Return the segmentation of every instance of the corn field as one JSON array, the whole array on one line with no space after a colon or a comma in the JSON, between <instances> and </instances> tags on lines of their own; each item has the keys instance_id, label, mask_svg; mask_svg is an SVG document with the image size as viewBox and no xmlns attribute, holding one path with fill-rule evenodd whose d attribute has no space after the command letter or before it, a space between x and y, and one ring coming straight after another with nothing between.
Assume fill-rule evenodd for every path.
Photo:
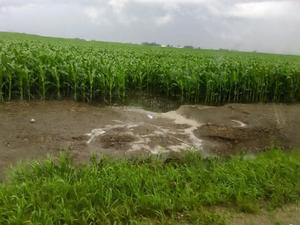
<instances>
[{"instance_id":1,"label":"corn field","mask_svg":"<svg viewBox=\"0 0 300 225\"><path fill-rule=\"evenodd\" d=\"M230 52L220 51L178 49L119 44L108 44L100 42L87 42L71 40L39 39L34 38L9 40L4 38L0 39L0 101L42 99L40 100L71 98L75 100L89 102L98 101L110 103L124 101L133 93L142 93L167 97L183 102L213 104L220 104L234 102L296 102L300 100L300 57L265 54Z\"/></svg>"}]
</instances>

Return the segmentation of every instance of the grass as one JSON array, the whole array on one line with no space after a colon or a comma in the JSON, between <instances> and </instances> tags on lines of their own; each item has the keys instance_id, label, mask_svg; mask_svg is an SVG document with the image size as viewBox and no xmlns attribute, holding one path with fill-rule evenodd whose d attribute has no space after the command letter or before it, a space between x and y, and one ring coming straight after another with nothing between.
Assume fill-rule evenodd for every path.
<instances>
[{"instance_id":1,"label":"grass","mask_svg":"<svg viewBox=\"0 0 300 225\"><path fill-rule=\"evenodd\" d=\"M224 218L213 210L214 206L233 207L243 212L254 213L263 206L270 208L278 207L288 203L297 203L300 199L300 152L285 153L280 150L274 149L268 152L257 155L255 159L247 160L242 156L236 156L229 158L202 159L198 154L188 154L183 159L164 161L159 159L142 161L134 161L103 159L92 159L89 164L74 166L70 157L64 155L57 160L50 159L25 165L21 165L14 169L7 178L0 186L0 224L84 224L217 224L225 224Z\"/></svg>"}]
</instances>

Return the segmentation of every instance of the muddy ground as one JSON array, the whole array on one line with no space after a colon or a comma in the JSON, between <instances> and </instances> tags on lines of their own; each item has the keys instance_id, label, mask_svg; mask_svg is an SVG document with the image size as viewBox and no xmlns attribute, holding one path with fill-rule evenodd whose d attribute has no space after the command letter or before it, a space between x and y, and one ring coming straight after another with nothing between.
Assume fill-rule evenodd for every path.
<instances>
[{"instance_id":1,"label":"muddy ground","mask_svg":"<svg viewBox=\"0 0 300 225\"><path fill-rule=\"evenodd\" d=\"M48 154L56 154L62 150L69 150L76 160L86 160L93 154L107 154L122 157L148 156L154 154L179 152L188 149L194 149L206 156L216 154L226 155L242 151L251 152L259 152L271 145L276 145L288 148L300 148L300 105L252 104L248 105L240 104L232 104L219 107L212 107L196 105L179 107L176 111L171 111L164 113L156 113L133 107L111 107L95 106L69 101L52 101L48 102L38 102L22 103L16 102L0 104L0 170L4 169L20 160L35 159L44 157Z\"/></svg>"},{"instance_id":2,"label":"muddy ground","mask_svg":"<svg viewBox=\"0 0 300 225\"><path fill-rule=\"evenodd\" d=\"M219 208L216 212L223 216L227 217L227 224L236 225L300 225L300 205L294 204L296 205L287 205L281 208L278 208L274 210L267 210L263 209L256 213L251 214L249 213L245 213L237 212L231 209L227 208L222 208L224 209Z\"/></svg>"}]
</instances>

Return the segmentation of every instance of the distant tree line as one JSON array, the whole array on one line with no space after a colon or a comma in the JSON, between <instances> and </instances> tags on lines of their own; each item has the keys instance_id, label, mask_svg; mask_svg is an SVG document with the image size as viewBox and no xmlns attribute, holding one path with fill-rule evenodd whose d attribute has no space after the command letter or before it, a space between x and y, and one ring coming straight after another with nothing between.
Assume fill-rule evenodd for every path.
<instances>
[{"instance_id":1,"label":"distant tree line","mask_svg":"<svg viewBox=\"0 0 300 225\"><path fill-rule=\"evenodd\" d=\"M165 45L164 45L154 42L143 42L141 43L142 45L153 46L163 47L174 48L182 48L191 49L195 49L198 47L195 47L191 45L186 45L182 47L178 46L170 45L171 44ZM198 48L199 50L200 48L200 47Z\"/></svg>"},{"instance_id":2,"label":"distant tree line","mask_svg":"<svg viewBox=\"0 0 300 225\"><path fill-rule=\"evenodd\" d=\"M154 42L143 42L142 45L153 46L161 46L161 44Z\"/></svg>"}]
</instances>

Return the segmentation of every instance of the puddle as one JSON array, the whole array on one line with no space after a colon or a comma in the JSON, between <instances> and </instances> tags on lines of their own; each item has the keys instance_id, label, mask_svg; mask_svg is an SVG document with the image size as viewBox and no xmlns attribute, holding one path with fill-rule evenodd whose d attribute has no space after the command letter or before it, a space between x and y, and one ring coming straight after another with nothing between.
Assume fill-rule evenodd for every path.
<instances>
[{"instance_id":1,"label":"puddle","mask_svg":"<svg viewBox=\"0 0 300 225\"><path fill-rule=\"evenodd\" d=\"M194 131L202 125L194 120L186 118L179 114L175 111L171 111L166 113L160 113L150 112L140 108L128 107L121 110L126 114L144 116L145 118L141 119L141 122L136 123L128 121L115 120L111 121L117 124L115 125L107 125L101 128L93 129L90 133L86 134L89 138L86 142L89 149L104 149L112 151L110 152L121 151L131 153L140 151L155 154L166 153L171 151L178 152L190 149L196 149L204 153L201 139L195 136ZM118 110L120 109L114 106L113 110Z\"/></svg>"},{"instance_id":2,"label":"puddle","mask_svg":"<svg viewBox=\"0 0 300 225\"><path fill-rule=\"evenodd\" d=\"M77 160L86 160L93 154L108 154L122 157L158 154L168 154L174 152L179 152L191 149L196 150L205 156L218 154L223 155L237 153L242 150L251 153L256 153L271 145L276 145L293 148L300 148L300 105L252 104L247 105L241 104L233 104L217 107L194 105L184 105L175 110L167 112L154 112L134 107L100 107L69 101L49 101L51 102L5 103L0 105L0 169L20 160L44 157L48 154L56 154L63 149L69 149Z\"/></svg>"}]
</instances>

